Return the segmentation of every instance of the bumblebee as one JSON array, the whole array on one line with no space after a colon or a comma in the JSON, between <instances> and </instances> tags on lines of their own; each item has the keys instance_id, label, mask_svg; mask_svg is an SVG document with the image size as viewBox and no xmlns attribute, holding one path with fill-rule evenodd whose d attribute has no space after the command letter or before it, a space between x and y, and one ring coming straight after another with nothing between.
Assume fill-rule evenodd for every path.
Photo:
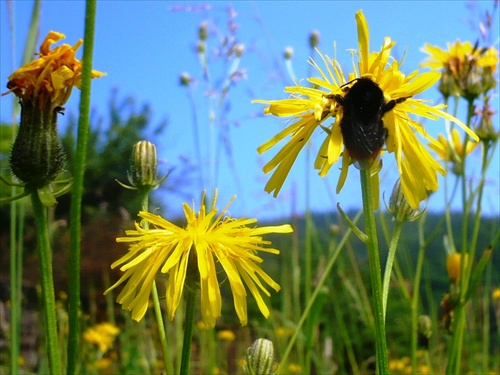
<instances>
[{"instance_id":1,"label":"bumblebee","mask_svg":"<svg viewBox=\"0 0 500 375\"><path fill-rule=\"evenodd\" d=\"M380 88L377 83L366 77L362 77L349 82L345 85L344 91L347 93L343 96L337 94L328 96L332 99L341 107L341 116L340 127L345 147L348 151L351 157L357 162L359 169L369 169L379 154L386 141L388 134L388 130L384 126L382 118L386 113L390 111L398 104L403 102L408 98L400 98L386 102L383 91ZM346 86L353 83L351 87Z\"/></svg>"}]
</instances>

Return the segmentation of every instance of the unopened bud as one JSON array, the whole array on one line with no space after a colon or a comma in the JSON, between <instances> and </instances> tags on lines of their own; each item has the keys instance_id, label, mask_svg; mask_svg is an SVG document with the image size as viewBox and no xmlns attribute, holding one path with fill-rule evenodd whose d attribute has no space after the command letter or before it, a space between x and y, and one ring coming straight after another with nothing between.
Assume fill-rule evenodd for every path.
<instances>
[{"instance_id":1,"label":"unopened bud","mask_svg":"<svg viewBox=\"0 0 500 375\"><path fill-rule=\"evenodd\" d=\"M192 78L188 73L184 72L182 73L181 73L179 81L180 81L181 86L189 86L193 79Z\"/></svg>"},{"instance_id":2,"label":"unopened bud","mask_svg":"<svg viewBox=\"0 0 500 375\"><path fill-rule=\"evenodd\" d=\"M273 344L270 340L264 339L257 339L250 348L247 349L246 358L246 364L244 367L244 371L246 375L269 375L274 373L273 370L275 366L274 353L274 349Z\"/></svg>"},{"instance_id":3,"label":"unopened bud","mask_svg":"<svg viewBox=\"0 0 500 375\"><path fill-rule=\"evenodd\" d=\"M284 51L284 57L286 60L290 60L293 56L294 50L292 47L286 47Z\"/></svg>"},{"instance_id":4,"label":"unopened bud","mask_svg":"<svg viewBox=\"0 0 500 375\"><path fill-rule=\"evenodd\" d=\"M319 31L315 30L313 30L310 35L309 38L309 44L311 48L314 48L318 46L319 45L319 41L320 35Z\"/></svg>"},{"instance_id":5,"label":"unopened bud","mask_svg":"<svg viewBox=\"0 0 500 375\"><path fill-rule=\"evenodd\" d=\"M417 324L418 340L419 345L424 347L424 348L428 349L429 345L429 340L432 335L432 323L431 318L427 315L420 315L417 320Z\"/></svg>"},{"instance_id":6,"label":"unopened bud","mask_svg":"<svg viewBox=\"0 0 500 375\"><path fill-rule=\"evenodd\" d=\"M136 143L133 148L131 164L129 174L129 180L132 185L138 189L147 191L155 189L157 186L157 167L158 163L157 158L156 148L153 143L146 141L141 141Z\"/></svg>"},{"instance_id":7,"label":"unopened bud","mask_svg":"<svg viewBox=\"0 0 500 375\"><path fill-rule=\"evenodd\" d=\"M199 27L198 30L198 36L199 40L203 41L207 39L208 35L208 26L207 22L202 22Z\"/></svg>"},{"instance_id":8,"label":"unopened bud","mask_svg":"<svg viewBox=\"0 0 500 375\"><path fill-rule=\"evenodd\" d=\"M407 201L405 196L399 178L395 185L391 194L388 207L386 203L386 207L388 212L393 215L395 219L399 222L409 221L413 221L417 219L422 215L425 210L416 210L412 208Z\"/></svg>"},{"instance_id":9,"label":"unopened bud","mask_svg":"<svg viewBox=\"0 0 500 375\"><path fill-rule=\"evenodd\" d=\"M244 44L240 43L239 43L234 46L234 52L236 56L237 57L241 57L243 55L244 51Z\"/></svg>"},{"instance_id":10,"label":"unopened bud","mask_svg":"<svg viewBox=\"0 0 500 375\"><path fill-rule=\"evenodd\" d=\"M58 135L57 126L57 115L63 112L63 108L58 106L54 107L50 100L42 101L37 98L31 100L21 100L21 121L18 133L12 149L10 161L12 172L23 182L29 187L36 189L42 188L55 180L58 175L62 172L65 164L65 155Z\"/></svg>"}]
</instances>

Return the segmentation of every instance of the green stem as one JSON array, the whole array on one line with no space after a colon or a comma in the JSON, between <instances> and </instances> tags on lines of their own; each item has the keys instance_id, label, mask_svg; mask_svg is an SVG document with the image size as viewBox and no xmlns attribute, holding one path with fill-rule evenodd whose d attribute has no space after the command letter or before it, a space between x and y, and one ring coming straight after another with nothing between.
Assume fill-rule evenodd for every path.
<instances>
[{"instance_id":1,"label":"green stem","mask_svg":"<svg viewBox=\"0 0 500 375\"><path fill-rule=\"evenodd\" d=\"M161 344L165 367L165 375L174 373L172 365L169 354L165 327L156 283L157 282L153 281L152 288L153 304L155 316L158 328L159 339ZM149 190L140 193L142 205L142 211L148 211L149 207ZM145 221L144 226L145 229L149 228L149 222Z\"/></svg>"},{"instance_id":2,"label":"green stem","mask_svg":"<svg viewBox=\"0 0 500 375\"><path fill-rule=\"evenodd\" d=\"M186 296L186 308L185 313L184 334L181 363L180 372L181 375L186 375L189 373L189 369L191 352L192 340L194 324L194 315L196 304L195 305L196 297L196 291L186 286L185 290Z\"/></svg>"},{"instance_id":3,"label":"green stem","mask_svg":"<svg viewBox=\"0 0 500 375\"><path fill-rule=\"evenodd\" d=\"M462 183L462 203L463 207L461 248L460 281L460 286L457 306L454 311L453 334L446 372L448 374L458 374L460 370L465 324L465 309L467 301L464 300L467 292L471 268L475 258L470 257L467 265L464 260L466 257L471 250L468 245L468 239L469 235L468 226L469 216L472 205L473 196L472 192L470 199L468 198L467 179L465 174L466 166L466 153L468 138L466 135L463 146L463 154L461 155L462 163L462 167L460 176ZM468 100L467 125L469 125L474 114L474 105L473 100ZM475 244L471 244L471 248L475 248ZM478 209L480 211L480 203ZM480 216L480 212L476 213Z\"/></svg>"},{"instance_id":4,"label":"green stem","mask_svg":"<svg viewBox=\"0 0 500 375\"><path fill-rule=\"evenodd\" d=\"M417 368L417 360L418 330L418 313L420 297L420 286L425 254L425 250L427 245L424 236L424 227L426 215L424 212L424 215L419 222L419 249L416 270L415 276L413 284L414 289L411 304L411 323L412 327L411 334L411 350L412 370L412 374L416 374Z\"/></svg>"},{"instance_id":5,"label":"green stem","mask_svg":"<svg viewBox=\"0 0 500 375\"><path fill-rule=\"evenodd\" d=\"M154 311L158 327L158 332L162 349L164 359L165 369L165 375L174 373L171 363L169 354L165 327L163 319L162 310L161 312L160 302L157 289L156 282L153 282L152 291Z\"/></svg>"},{"instance_id":6,"label":"green stem","mask_svg":"<svg viewBox=\"0 0 500 375\"><path fill-rule=\"evenodd\" d=\"M336 261L338 256L350 237L353 230L349 228L333 253L326 266L323 274L316 286L310 298L307 302L307 304L295 328L294 333L290 339L287 347L280 361L280 366L275 373L278 374L282 373L281 370L288 360L288 357L297 340L299 334L302 334L302 328L305 321L307 319L317 297L326 281L330 279L330 273ZM359 219L361 214L358 214L353 221L355 224Z\"/></svg>"},{"instance_id":7,"label":"green stem","mask_svg":"<svg viewBox=\"0 0 500 375\"><path fill-rule=\"evenodd\" d=\"M52 255L49 237L47 213L47 209L40 200L36 191L31 194L37 237L37 248L39 259L43 307L47 346L48 350L48 357L50 373L56 375L61 373L59 345L58 344L57 325L52 264Z\"/></svg>"},{"instance_id":8,"label":"green stem","mask_svg":"<svg viewBox=\"0 0 500 375\"><path fill-rule=\"evenodd\" d=\"M73 174L73 186L70 211L70 233L69 276L68 311L69 327L67 353L67 374L75 374L78 355L79 336L80 288L81 255L80 251L81 241L81 206L83 193L84 175L86 164L90 114L91 76L93 56L94 37L96 6L96 0L87 0L86 6L84 43L81 92L77 142L75 154L75 160Z\"/></svg>"},{"instance_id":9,"label":"green stem","mask_svg":"<svg viewBox=\"0 0 500 375\"><path fill-rule=\"evenodd\" d=\"M383 316L385 321L387 309L387 301L392 272L392 269L397 248L403 224L403 222L397 220L395 226L390 245L384 275L382 296L383 300Z\"/></svg>"},{"instance_id":10,"label":"green stem","mask_svg":"<svg viewBox=\"0 0 500 375\"><path fill-rule=\"evenodd\" d=\"M22 279L22 243L21 238L16 231L18 207L21 207L16 200L10 204L10 284L10 299L11 303L10 318L10 372L14 374L19 372L20 340L20 325L22 313L22 289L21 285ZM15 194L17 187L11 187L12 197Z\"/></svg>"},{"instance_id":11,"label":"green stem","mask_svg":"<svg viewBox=\"0 0 500 375\"><path fill-rule=\"evenodd\" d=\"M369 238L367 242L373 297L374 316L375 326L375 339L376 347L377 369L378 374L389 374L385 327L384 310L382 296L382 290L381 269L376 225L374 211L374 204L371 187L371 179L370 170L360 170L362 193L363 205L366 229L365 232Z\"/></svg>"}]
</instances>

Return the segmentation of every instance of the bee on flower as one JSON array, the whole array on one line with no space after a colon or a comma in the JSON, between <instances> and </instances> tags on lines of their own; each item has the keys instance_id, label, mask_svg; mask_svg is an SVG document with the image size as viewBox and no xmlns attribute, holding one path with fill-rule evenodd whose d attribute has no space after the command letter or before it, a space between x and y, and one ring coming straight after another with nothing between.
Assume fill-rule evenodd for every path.
<instances>
[{"instance_id":1,"label":"bee on flower","mask_svg":"<svg viewBox=\"0 0 500 375\"><path fill-rule=\"evenodd\" d=\"M425 100L414 97L437 83L441 75L436 72L421 73L416 70L407 76L400 71L400 63L391 57L391 51L395 44L389 37L385 38L379 51L370 51L368 26L362 11L357 11L356 16L358 35L358 48L354 55L358 60L353 62L354 71L346 76L338 61L317 51L326 69L321 68L312 58L309 62L316 70L320 77L310 77L306 81L314 87L302 86L299 81L293 86L286 87L284 91L290 94L290 98L278 100L254 100L255 103L268 104L263 113L283 117L293 117L291 124L259 147L258 152L263 153L288 137L288 141L283 147L263 168L265 174L274 171L265 187L265 191L278 195L292 166L301 150L318 128L324 132L325 136L316 156L314 165L322 178L336 162L341 162L341 171L337 186L337 193L341 190L346 180L350 164L354 164L361 169L371 169L373 193L378 198L378 173L381 165L377 162L383 151L394 154L404 194L412 209L418 209L420 202L426 199L428 192L438 190L437 174L444 174L445 170L432 156L416 135L425 139L439 149L443 148L414 117L436 120L440 118L454 122L477 141L477 136L462 122L442 110L443 105L431 106Z\"/></svg>"}]
</instances>

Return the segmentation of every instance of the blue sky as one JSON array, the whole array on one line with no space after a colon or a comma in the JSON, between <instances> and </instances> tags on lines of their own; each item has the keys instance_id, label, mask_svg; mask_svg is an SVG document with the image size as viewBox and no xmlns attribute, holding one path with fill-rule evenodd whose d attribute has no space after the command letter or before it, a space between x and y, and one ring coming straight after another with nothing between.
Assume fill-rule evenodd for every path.
<instances>
[{"instance_id":1,"label":"blue sky","mask_svg":"<svg viewBox=\"0 0 500 375\"><path fill-rule=\"evenodd\" d=\"M165 133L149 140L156 142L164 171L177 165L184 159L196 164L196 148L193 133L193 111L185 88L179 85L179 75L186 71L199 82L192 93L195 99L204 172L208 175L210 154L220 155L216 184L219 188L219 208L223 207L232 195L238 195L230 210L232 215L264 218L288 216L292 211L303 212L308 195L311 208L315 211L334 210L338 201L345 208L360 207L359 173L351 167L348 180L339 196L334 192L339 172L334 166L326 178L320 178L308 164L305 152L299 157L277 200L263 191L264 186L270 175L265 176L260 168L278 151L273 149L260 156L255 149L275 134L286 124L283 120L259 117L264 106L250 103L254 99L285 99L284 86L293 84L282 57L284 48L293 47L293 70L297 79L307 78L310 69L306 61L311 54L307 41L312 29L320 32L320 51L333 57L335 41L337 56L345 70L350 70L351 64L349 49L358 47L354 12L363 9L370 28L371 50L378 49L386 35L398 42L393 51L396 58L406 55L402 70L407 74L417 69L419 64L426 56L419 49L426 43L446 47L447 43L458 39L476 41L479 36L479 19L486 9L491 10L494 1L469 2L453 1L344 1L304 1L298 2L263 1L247 2L99 1L97 9L94 69L107 72L107 76L93 82L92 107L105 118L111 91L118 88L119 98L135 97L137 109L147 102L153 110L153 125L166 118L169 123ZM232 154L228 157L217 137L210 136L209 115L211 108L217 107L218 99L206 95L208 87L203 79L199 62L195 53L198 25L208 19L211 35L208 40L208 48L212 53L220 44L219 38L227 32L228 8L231 4L236 12L237 40L246 47L239 68L246 71L246 79L237 82L230 88L226 111L217 112L216 125L224 118ZM8 75L19 66L32 8L33 1L12 1L15 48L13 54L7 3L1 3L1 45L0 76L6 85ZM83 37L85 3L81 1L42 1L40 40L52 29L66 34L66 43L71 44ZM500 213L499 181L499 160L498 151L488 177L484 206L484 213L496 214ZM381 191L389 195L397 176L393 155L385 155ZM221 59L211 59L209 64L212 89L219 87L231 65ZM179 212L181 199L173 194L165 193L162 197L164 211ZM430 198L429 209L442 210L444 200L444 182L441 178L441 189ZM0 99L2 121L10 121L13 96L7 96ZM445 131L444 121L423 123L432 136ZM65 107L67 112L77 113L79 98L77 90ZM202 187L193 185L182 189L198 201ZM494 17L492 41L498 49L498 12ZM430 89L421 96L439 102L437 89ZM193 6L197 10L172 10L173 6ZM319 146L322 137L318 134L312 143L313 150ZM477 181L478 168L471 168L470 177ZM480 155L476 153L472 156L471 165L479 163ZM207 178L203 187L212 188Z\"/></svg>"}]
</instances>

